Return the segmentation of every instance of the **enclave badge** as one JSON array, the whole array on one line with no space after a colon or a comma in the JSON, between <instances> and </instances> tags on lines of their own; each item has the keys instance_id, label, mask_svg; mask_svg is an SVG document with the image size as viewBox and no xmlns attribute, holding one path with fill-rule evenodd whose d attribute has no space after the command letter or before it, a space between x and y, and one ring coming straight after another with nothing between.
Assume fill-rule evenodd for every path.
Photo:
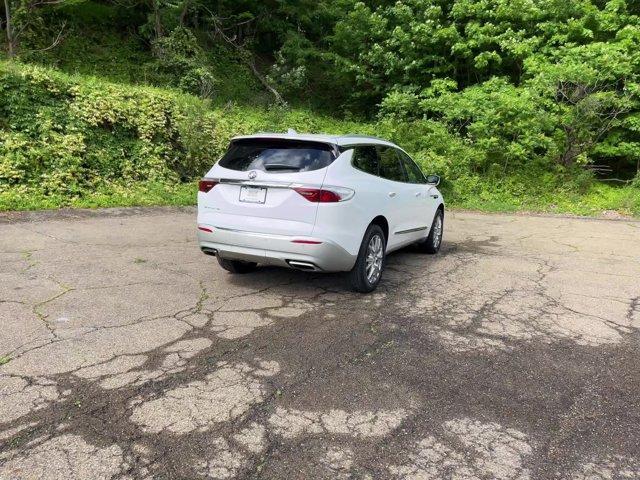
<instances>
[{"instance_id":1,"label":"enclave badge","mask_svg":"<svg viewBox=\"0 0 640 480\"><path fill-rule=\"evenodd\" d=\"M257 176L257 172L254 170L249 172L248 177L250 180L254 180Z\"/></svg>"}]
</instances>

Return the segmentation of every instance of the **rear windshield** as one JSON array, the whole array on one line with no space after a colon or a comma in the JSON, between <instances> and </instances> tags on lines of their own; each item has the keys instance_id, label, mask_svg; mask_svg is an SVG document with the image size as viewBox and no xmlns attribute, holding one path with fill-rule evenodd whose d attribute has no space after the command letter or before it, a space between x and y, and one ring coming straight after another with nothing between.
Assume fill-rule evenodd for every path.
<instances>
[{"instance_id":1,"label":"rear windshield","mask_svg":"<svg viewBox=\"0 0 640 480\"><path fill-rule=\"evenodd\" d=\"M260 170L272 173L280 173L303 172L316 170L329 166L335 158L332 147L321 143L300 141L250 139L246 140L237 140L232 142L228 150L218 164L225 168L238 171Z\"/></svg>"}]
</instances>

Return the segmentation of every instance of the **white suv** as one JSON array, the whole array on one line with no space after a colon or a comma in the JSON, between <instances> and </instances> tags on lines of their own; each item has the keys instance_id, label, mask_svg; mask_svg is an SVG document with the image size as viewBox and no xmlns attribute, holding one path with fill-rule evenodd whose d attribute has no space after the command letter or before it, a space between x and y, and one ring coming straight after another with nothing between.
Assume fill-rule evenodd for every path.
<instances>
[{"instance_id":1,"label":"white suv","mask_svg":"<svg viewBox=\"0 0 640 480\"><path fill-rule=\"evenodd\" d=\"M435 175L425 177L414 161L400 147L381 139L357 135L334 136L322 135L302 135L291 131L287 134L261 134L233 138L227 152L199 183L197 224L200 249L206 254L215 255L223 268L234 273L246 273L256 268L257 264L268 264L310 271L332 272L347 271L353 288L360 292L371 292L379 284L387 253L413 243L426 253L437 253L443 240L444 200L437 188L439 177Z\"/></svg>"}]
</instances>

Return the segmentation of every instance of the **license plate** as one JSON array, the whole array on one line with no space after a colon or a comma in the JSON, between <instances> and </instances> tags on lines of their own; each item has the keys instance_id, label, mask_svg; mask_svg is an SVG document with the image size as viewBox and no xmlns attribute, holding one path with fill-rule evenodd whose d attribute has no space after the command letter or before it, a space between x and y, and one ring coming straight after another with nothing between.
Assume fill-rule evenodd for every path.
<instances>
[{"instance_id":1,"label":"license plate","mask_svg":"<svg viewBox=\"0 0 640 480\"><path fill-rule=\"evenodd\" d=\"M251 203L264 204L266 199L267 188L245 186L241 186L240 191L239 201L242 202Z\"/></svg>"}]
</instances>

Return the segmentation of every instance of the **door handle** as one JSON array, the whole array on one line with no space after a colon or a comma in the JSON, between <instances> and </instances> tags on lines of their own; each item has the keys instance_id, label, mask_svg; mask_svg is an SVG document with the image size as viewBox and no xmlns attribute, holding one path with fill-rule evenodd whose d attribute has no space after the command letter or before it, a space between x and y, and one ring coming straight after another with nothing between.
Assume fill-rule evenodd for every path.
<instances>
[{"instance_id":1,"label":"door handle","mask_svg":"<svg viewBox=\"0 0 640 480\"><path fill-rule=\"evenodd\" d=\"M392 198L396 196L396 192L389 192L389 197L393 197Z\"/></svg>"}]
</instances>

